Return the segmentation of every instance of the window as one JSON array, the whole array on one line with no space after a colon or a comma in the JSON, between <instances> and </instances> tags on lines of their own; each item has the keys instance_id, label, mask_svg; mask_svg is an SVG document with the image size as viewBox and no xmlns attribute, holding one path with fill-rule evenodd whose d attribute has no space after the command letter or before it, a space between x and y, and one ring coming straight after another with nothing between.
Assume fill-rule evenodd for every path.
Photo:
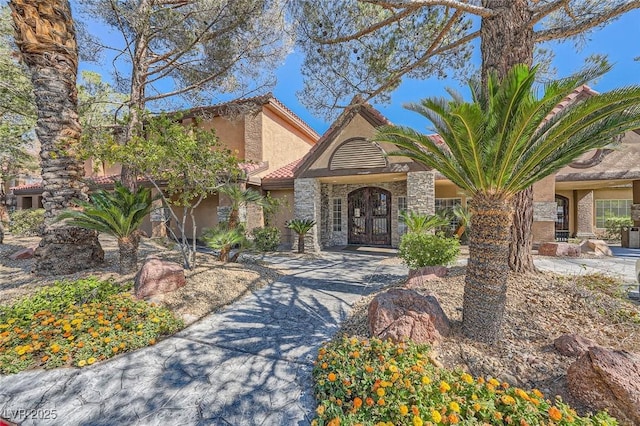
<instances>
[{"instance_id":1,"label":"window","mask_svg":"<svg viewBox=\"0 0 640 426\"><path fill-rule=\"evenodd\" d=\"M342 199L338 198L334 198L332 201L332 220L333 226L332 228L334 232L342 232Z\"/></svg>"},{"instance_id":2,"label":"window","mask_svg":"<svg viewBox=\"0 0 640 426\"><path fill-rule=\"evenodd\" d=\"M606 219L610 217L630 217L631 211L632 200L596 200L596 228L605 228Z\"/></svg>"},{"instance_id":3,"label":"window","mask_svg":"<svg viewBox=\"0 0 640 426\"><path fill-rule=\"evenodd\" d=\"M401 197L397 197L398 211L398 232L400 236L404 235L406 233L407 229L407 225L400 219L402 214L402 213L407 211L407 197L405 196L399 196Z\"/></svg>"},{"instance_id":4,"label":"window","mask_svg":"<svg viewBox=\"0 0 640 426\"><path fill-rule=\"evenodd\" d=\"M459 225L459 221L457 217L453 214L453 210L456 205L461 205L462 203L461 198L435 198L435 213L450 218L450 230L456 230Z\"/></svg>"}]
</instances>

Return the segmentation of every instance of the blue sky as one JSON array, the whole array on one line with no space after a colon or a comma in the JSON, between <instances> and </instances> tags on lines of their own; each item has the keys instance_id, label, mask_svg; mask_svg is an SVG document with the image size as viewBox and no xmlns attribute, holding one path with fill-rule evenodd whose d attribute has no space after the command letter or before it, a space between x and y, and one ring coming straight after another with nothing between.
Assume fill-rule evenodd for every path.
<instances>
[{"instance_id":1,"label":"blue sky","mask_svg":"<svg viewBox=\"0 0 640 426\"><path fill-rule=\"evenodd\" d=\"M592 86L595 90L604 91L630 84L640 84L640 62L633 59L640 56L640 10L635 10L608 24L605 28L590 33L581 49L577 50L572 42L549 44L545 46L556 52L556 58L553 65L558 71L558 76L564 76L579 70L584 63L584 59L591 54L606 54L615 67ZM417 114L407 111L401 106L405 103L416 101L429 96L446 96L445 87L452 87L464 93L464 85L455 80L446 80L431 79L422 81L414 80L407 80L393 93L389 104L373 104L393 123L411 126L422 131L428 131L428 122ZM274 90L275 96L314 128L321 135L330 124L308 112L297 99L295 94L301 89L303 84L300 69L302 62L301 56L294 52L288 56L285 62L277 72L278 83ZM108 82L112 69L109 61L102 66L91 64L81 64L81 69L90 69L100 72ZM92 32L97 30L106 42L119 43L116 34L99 25L91 27ZM475 49L473 60L477 66L480 62L480 49Z\"/></svg>"}]
</instances>

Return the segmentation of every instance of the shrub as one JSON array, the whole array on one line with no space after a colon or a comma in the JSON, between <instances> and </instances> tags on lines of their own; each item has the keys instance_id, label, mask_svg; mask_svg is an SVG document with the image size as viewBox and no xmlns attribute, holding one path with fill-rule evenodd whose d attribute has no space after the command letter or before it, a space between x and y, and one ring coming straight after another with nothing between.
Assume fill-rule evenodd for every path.
<instances>
[{"instance_id":1,"label":"shrub","mask_svg":"<svg viewBox=\"0 0 640 426\"><path fill-rule=\"evenodd\" d=\"M95 277L76 281L57 282L10 306L0 306L0 374L14 373L31 368L52 368L62 366L75 366L82 367L111 357L117 354L154 344L160 336L175 332L183 326L181 320L176 319L170 311L165 308L134 299L125 289L110 281L99 281Z\"/></svg>"},{"instance_id":2,"label":"shrub","mask_svg":"<svg viewBox=\"0 0 640 426\"><path fill-rule=\"evenodd\" d=\"M10 230L14 235L21 236L41 236L43 231L45 209L26 209L24 210L17 210L10 214L11 223L10 224Z\"/></svg>"},{"instance_id":3,"label":"shrub","mask_svg":"<svg viewBox=\"0 0 640 426\"><path fill-rule=\"evenodd\" d=\"M399 248L398 255L410 269L415 269L427 266L447 265L456 259L460 251L460 244L458 239L446 237L442 234L434 235L423 233L412 233L411 232L402 236Z\"/></svg>"},{"instance_id":4,"label":"shrub","mask_svg":"<svg viewBox=\"0 0 640 426\"><path fill-rule=\"evenodd\" d=\"M528 391L512 387L495 379L474 378L467 373L436 368L428 360L428 346L409 343L395 344L389 341L349 339L345 338L321 347L313 371L315 395L319 404L312 425L368 425L389 424L398 425L491 424L535 425L542 424L583 425L617 425L616 420L603 412L591 417L580 417L567 405L558 399L553 402L546 400L539 390Z\"/></svg>"},{"instance_id":5,"label":"shrub","mask_svg":"<svg viewBox=\"0 0 640 426\"><path fill-rule=\"evenodd\" d=\"M629 217L619 217L611 216L606 218L605 223L605 238L609 240L621 240L621 227L629 227L633 226L633 220Z\"/></svg>"},{"instance_id":6,"label":"shrub","mask_svg":"<svg viewBox=\"0 0 640 426\"><path fill-rule=\"evenodd\" d=\"M254 245L258 250L266 252L271 251L276 251L280 243L280 231L278 228L271 226L267 226L262 228L256 228L252 230L253 240Z\"/></svg>"}]
</instances>

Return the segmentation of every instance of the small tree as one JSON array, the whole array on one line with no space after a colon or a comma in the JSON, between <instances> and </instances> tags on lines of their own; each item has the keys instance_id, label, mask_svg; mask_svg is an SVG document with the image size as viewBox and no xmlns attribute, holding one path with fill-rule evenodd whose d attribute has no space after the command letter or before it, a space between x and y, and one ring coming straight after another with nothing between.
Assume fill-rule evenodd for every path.
<instances>
[{"instance_id":1,"label":"small tree","mask_svg":"<svg viewBox=\"0 0 640 426\"><path fill-rule=\"evenodd\" d=\"M304 253L305 249L305 235L315 226L316 222L310 219L292 219L287 225L287 227L295 232L298 236L298 253Z\"/></svg>"},{"instance_id":2,"label":"small tree","mask_svg":"<svg viewBox=\"0 0 640 426\"><path fill-rule=\"evenodd\" d=\"M83 228L94 230L116 237L119 249L119 261L120 273L124 274L137 270L137 254L140 236L139 228L145 217L151 212L151 190L147 188L140 188L133 193L119 183L116 182L114 192L102 190L93 193L90 197L91 202L77 200L77 203L83 210L68 210L60 214L56 220L70 219L70 224Z\"/></svg>"},{"instance_id":3,"label":"small tree","mask_svg":"<svg viewBox=\"0 0 640 426\"><path fill-rule=\"evenodd\" d=\"M236 180L241 174L236 157L219 143L213 130L205 130L196 125L191 127L184 126L174 118L162 115L147 120L146 135L137 139L134 144L120 145L113 142L110 151L110 161L131 165L155 187L164 205L175 207L167 209L174 221L176 229L169 227L169 231L179 244L185 268L191 269L195 266L197 225L194 211L208 195L213 194L228 182ZM187 236L186 229L188 218L191 225L191 235ZM175 212L181 210L181 215Z\"/></svg>"}]
</instances>

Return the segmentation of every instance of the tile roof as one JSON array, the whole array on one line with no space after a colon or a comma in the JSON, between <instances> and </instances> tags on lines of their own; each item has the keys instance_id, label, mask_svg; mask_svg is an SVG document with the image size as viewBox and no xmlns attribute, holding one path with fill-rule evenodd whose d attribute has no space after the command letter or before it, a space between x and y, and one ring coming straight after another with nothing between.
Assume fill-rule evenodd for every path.
<instances>
[{"instance_id":1,"label":"tile roof","mask_svg":"<svg viewBox=\"0 0 640 426\"><path fill-rule=\"evenodd\" d=\"M276 180L283 179L292 179L296 170L298 166L301 162L302 158L294 161L276 170L271 172L263 177L262 181Z\"/></svg>"}]
</instances>

